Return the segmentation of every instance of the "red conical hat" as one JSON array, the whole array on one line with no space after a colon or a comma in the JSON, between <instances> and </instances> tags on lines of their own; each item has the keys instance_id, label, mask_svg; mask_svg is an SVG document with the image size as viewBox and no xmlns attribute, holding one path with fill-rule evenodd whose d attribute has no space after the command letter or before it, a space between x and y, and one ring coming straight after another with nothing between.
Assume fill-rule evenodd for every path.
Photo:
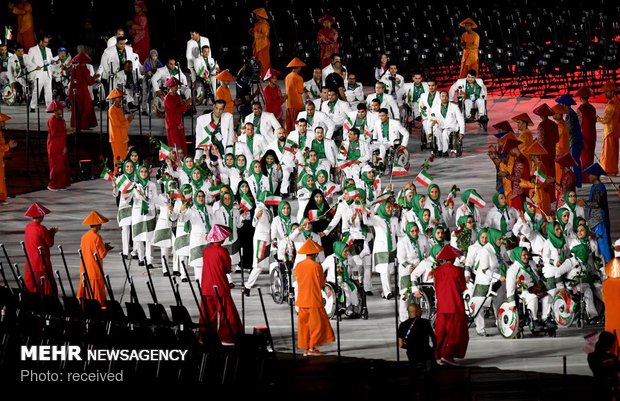
<instances>
[{"instance_id":1,"label":"red conical hat","mask_svg":"<svg viewBox=\"0 0 620 401\"><path fill-rule=\"evenodd\" d=\"M46 112L51 113L55 111L56 109L61 108L59 109L63 109L67 106L62 102L57 100L53 100L48 106L47 105Z\"/></svg>"},{"instance_id":2,"label":"red conical hat","mask_svg":"<svg viewBox=\"0 0 620 401\"><path fill-rule=\"evenodd\" d=\"M206 237L207 242L212 243L223 242L232 234L232 230L227 226L217 224L212 227L210 231Z\"/></svg>"},{"instance_id":3,"label":"red conical hat","mask_svg":"<svg viewBox=\"0 0 620 401\"><path fill-rule=\"evenodd\" d=\"M78 64L82 63L87 64L92 62L92 58L87 54L83 51L80 51L76 56L72 58L71 62L74 64Z\"/></svg>"},{"instance_id":4,"label":"red conical hat","mask_svg":"<svg viewBox=\"0 0 620 401\"><path fill-rule=\"evenodd\" d=\"M592 90L588 87L582 87L576 91L574 95L574 97L582 97L587 98L592 96L593 95Z\"/></svg>"},{"instance_id":5,"label":"red conical hat","mask_svg":"<svg viewBox=\"0 0 620 401\"><path fill-rule=\"evenodd\" d=\"M522 113L517 115L512 118L512 121L525 121L528 125L533 124L533 122L527 113Z\"/></svg>"},{"instance_id":6,"label":"red conical hat","mask_svg":"<svg viewBox=\"0 0 620 401\"><path fill-rule=\"evenodd\" d=\"M514 139L510 138L509 139L505 141L503 146L502 149L502 153L507 153L511 151L512 149L517 148L521 145L521 141L517 140L519 139Z\"/></svg>"},{"instance_id":7,"label":"red conical hat","mask_svg":"<svg viewBox=\"0 0 620 401\"><path fill-rule=\"evenodd\" d=\"M3 113L0 113L0 122L4 122L10 120L11 118L11 117Z\"/></svg>"},{"instance_id":8,"label":"red conical hat","mask_svg":"<svg viewBox=\"0 0 620 401\"><path fill-rule=\"evenodd\" d=\"M278 71L272 68L269 68L266 73L263 79L265 81L269 79L274 76L278 77L281 73Z\"/></svg>"},{"instance_id":9,"label":"red conical hat","mask_svg":"<svg viewBox=\"0 0 620 401\"><path fill-rule=\"evenodd\" d=\"M305 67L306 65L304 62L297 57L294 57L291 61L287 66L287 68Z\"/></svg>"},{"instance_id":10,"label":"red conical hat","mask_svg":"<svg viewBox=\"0 0 620 401\"><path fill-rule=\"evenodd\" d=\"M545 155L548 153L544 147L538 142L533 142L524 152L525 155Z\"/></svg>"},{"instance_id":11,"label":"red conical hat","mask_svg":"<svg viewBox=\"0 0 620 401\"><path fill-rule=\"evenodd\" d=\"M230 81L235 80L235 78L230 72L228 69L226 69L222 71L215 76L216 79L222 81Z\"/></svg>"},{"instance_id":12,"label":"red conical hat","mask_svg":"<svg viewBox=\"0 0 620 401\"><path fill-rule=\"evenodd\" d=\"M168 88L174 86L181 86L182 84L176 77L172 76L164 83L164 87Z\"/></svg>"},{"instance_id":13,"label":"red conical hat","mask_svg":"<svg viewBox=\"0 0 620 401\"><path fill-rule=\"evenodd\" d=\"M516 136L514 133L510 132L498 139L497 143L499 144L503 144L510 139L510 140L514 140L520 142L520 141Z\"/></svg>"},{"instance_id":14,"label":"red conical hat","mask_svg":"<svg viewBox=\"0 0 620 401\"><path fill-rule=\"evenodd\" d=\"M440 260L453 260L461 256L463 256L463 252L449 244L446 244L437 255L435 259L439 261Z\"/></svg>"},{"instance_id":15,"label":"red conical hat","mask_svg":"<svg viewBox=\"0 0 620 401\"><path fill-rule=\"evenodd\" d=\"M316 243L311 239L307 239L300 248L297 252L297 254L302 254L306 255L317 254L322 251L323 251L323 248Z\"/></svg>"},{"instance_id":16,"label":"red conical hat","mask_svg":"<svg viewBox=\"0 0 620 401\"><path fill-rule=\"evenodd\" d=\"M109 221L109 220L98 212L93 210L89 213L87 217L83 220L82 225L91 226L97 225L101 225Z\"/></svg>"},{"instance_id":17,"label":"red conical hat","mask_svg":"<svg viewBox=\"0 0 620 401\"><path fill-rule=\"evenodd\" d=\"M35 218L42 217L50 213L50 211L38 202L34 202L28 209L24 215L26 217Z\"/></svg>"},{"instance_id":18,"label":"red conical hat","mask_svg":"<svg viewBox=\"0 0 620 401\"><path fill-rule=\"evenodd\" d=\"M504 120L500 122L493 125L491 126L494 128L498 131L501 131L514 132L514 131L511 125L508 121Z\"/></svg>"},{"instance_id":19,"label":"red conical hat","mask_svg":"<svg viewBox=\"0 0 620 401\"><path fill-rule=\"evenodd\" d=\"M549 106L545 103L542 104L533 109L533 113L536 115L543 117L550 117L554 115L555 114Z\"/></svg>"},{"instance_id":20,"label":"red conical hat","mask_svg":"<svg viewBox=\"0 0 620 401\"><path fill-rule=\"evenodd\" d=\"M562 167L577 167L577 163L569 151L565 153L556 157L555 162L559 164Z\"/></svg>"},{"instance_id":21,"label":"red conical hat","mask_svg":"<svg viewBox=\"0 0 620 401\"><path fill-rule=\"evenodd\" d=\"M467 18L459 23L459 26L464 27L465 27L465 24L470 23L472 26L472 28L476 28L478 27L474 20L468 17L469 18Z\"/></svg>"}]
</instances>

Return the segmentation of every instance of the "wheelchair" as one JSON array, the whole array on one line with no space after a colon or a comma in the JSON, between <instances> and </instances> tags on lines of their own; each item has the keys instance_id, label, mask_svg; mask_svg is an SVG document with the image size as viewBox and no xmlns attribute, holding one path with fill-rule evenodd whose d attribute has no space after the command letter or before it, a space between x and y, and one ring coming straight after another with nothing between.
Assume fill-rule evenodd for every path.
<instances>
[{"instance_id":1,"label":"wheelchair","mask_svg":"<svg viewBox=\"0 0 620 401\"><path fill-rule=\"evenodd\" d=\"M459 138L458 132L451 132L449 136L448 145L448 152L451 153L453 152L457 157L461 157L463 153L463 139ZM439 152L437 146L435 135L432 135L431 147L433 156L438 158Z\"/></svg>"},{"instance_id":2,"label":"wheelchair","mask_svg":"<svg viewBox=\"0 0 620 401\"><path fill-rule=\"evenodd\" d=\"M270 286L271 294L273 301L277 304L282 304L287 302L289 298L289 268L283 261L279 261L277 266L270 272Z\"/></svg>"},{"instance_id":3,"label":"wheelchair","mask_svg":"<svg viewBox=\"0 0 620 401\"><path fill-rule=\"evenodd\" d=\"M458 95L458 104L459 108L465 119L465 123L471 123L478 122L483 131L487 133L488 123L489 120L487 115L478 116L478 110L474 102L472 106L470 119L465 116L464 95L461 90ZM485 108L488 114L488 109L486 106L487 102L486 97L484 100L485 104Z\"/></svg>"},{"instance_id":4,"label":"wheelchair","mask_svg":"<svg viewBox=\"0 0 620 401\"><path fill-rule=\"evenodd\" d=\"M550 337L556 337L556 329L544 325L541 327L535 327L534 323L537 317L532 315L524 302L521 302L519 295L516 293L515 298L516 307L515 311L511 311L509 304L505 302L501 304L498 310L497 323L498 329L501 335L507 339L512 339L516 338L520 339L524 338L524 330L527 326L534 337L547 335Z\"/></svg>"},{"instance_id":5,"label":"wheelchair","mask_svg":"<svg viewBox=\"0 0 620 401\"><path fill-rule=\"evenodd\" d=\"M437 317L435 292L434 283L430 282L424 282L419 284L419 288L422 295L420 298L416 298L412 293L410 301L419 305L422 311L421 317L430 321L433 326Z\"/></svg>"},{"instance_id":6,"label":"wheelchair","mask_svg":"<svg viewBox=\"0 0 620 401\"><path fill-rule=\"evenodd\" d=\"M213 106L216 100L214 95L210 80L206 80L200 77L196 77L196 102L199 106L201 104L208 105L209 101Z\"/></svg>"},{"instance_id":7,"label":"wheelchair","mask_svg":"<svg viewBox=\"0 0 620 401\"><path fill-rule=\"evenodd\" d=\"M586 303L583 295L580 289L580 285L584 283L585 274L578 274L572 279L565 279L564 284L566 289L565 293L558 292L552 300L552 314L559 327L569 327L575 322L578 329L586 326L590 318L586 310ZM599 301L594 294L594 302L598 304Z\"/></svg>"},{"instance_id":8,"label":"wheelchair","mask_svg":"<svg viewBox=\"0 0 620 401\"><path fill-rule=\"evenodd\" d=\"M364 291L357 281L352 281L356 287L359 300L359 304L353 307L351 311L348 310L346 304L345 292L342 288L343 282L337 287L335 283L327 281L323 288L322 293L325 308L327 315L330 320L337 316L339 317L343 314L351 318L361 317L362 319L367 320L368 318L368 313L366 296ZM338 310L336 310L336 300L338 300Z\"/></svg>"},{"instance_id":9,"label":"wheelchair","mask_svg":"<svg viewBox=\"0 0 620 401\"><path fill-rule=\"evenodd\" d=\"M394 146L391 146L386 149L385 160L381 160L379 149L373 150L371 157L371 164L374 169L382 172L383 175L390 175L394 164L397 164L407 169L410 167L410 156L408 150L405 148L400 148L402 141L401 137L394 142Z\"/></svg>"}]
</instances>

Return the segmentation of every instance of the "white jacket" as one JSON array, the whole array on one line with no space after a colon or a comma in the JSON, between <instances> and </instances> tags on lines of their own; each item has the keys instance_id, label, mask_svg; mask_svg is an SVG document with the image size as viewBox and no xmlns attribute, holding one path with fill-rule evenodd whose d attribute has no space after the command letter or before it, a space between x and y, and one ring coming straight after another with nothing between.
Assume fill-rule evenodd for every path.
<instances>
[{"instance_id":1,"label":"white jacket","mask_svg":"<svg viewBox=\"0 0 620 401\"><path fill-rule=\"evenodd\" d=\"M497 229L501 231L501 220L502 214L496 206L493 206L488 212L485 220L484 227ZM519 218L518 212L514 208L510 206L506 206L504 213L504 218L506 222L507 229L507 233L511 232L515 224Z\"/></svg>"},{"instance_id":2,"label":"white jacket","mask_svg":"<svg viewBox=\"0 0 620 401\"><path fill-rule=\"evenodd\" d=\"M191 39L187 41L186 48L186 56L188 68L191 70L194 66L194 60L201 57L201 50L203 46L210 46L209 38L200 36L200 47L197 42ZM213 53L210 55L213 56Z\"/></svg>"},{"instance_id":3,"label":"white jacket","mask_svg":"<svg viewBox=\"0 0 620 401\"><path fill-rule=\"evenodd\" d=\"M324 141L324 147L326 158L332 168L336 166L338 150L333 140L324 137L323 143ZM307 146L312 150L312 142L308 143L307 141Z\"/></svg>"},{"instance_id":4,"label":"white jacket","mask_svg":"<svg viewBox=\"0 0 620 401\"><path fill-rule=\"evenodd\" d=\"M373 140L382 143L389 142L392 146L402 135L401 145L405 147L407 146L409 138L409 133L402 125L398 120L392 119L388 119L388 137L387 141L383 136L382 125L381 119L377 119L373 128Z\"/></svg>"},{"instance_id":5,"label":"white jacket","mask_svg":"<svg viewBox=\"0 0 620 401\"><path fill-rule=\"evenodd\" d=\"M153 92L157 92L160 88L171 76L170 72L167 66L157 68L157 70L151 78L151 85L152 83ZM188 86L187 79L183 71L179 68L180 74L176 74L175 77L180 80L183 86Z\"/></svg>"},{"instance_id":6,"label":"white jacket","mask_svg":"<svg viewBox=\"0 0 620 401\"><path fill-rule=\"evenodd\" d=\"M278 144L278 140L272 142L267 146L267 150L273 150L277 156L278 160L281 165L286 166L293 168L295 167L295 153L287 150L280 151ZM289 146L288 144L284 146Z\"/></svg>"},{"instance_id":7,"label":"white jacket","mask_svg":"<svg viewBox=\"0 0 620 401\"><path fill-rule=\"evenodd\" d=\"M220 118L220 133L221 137L219 139L225 148L232 147L234 135L233 120L232 114L225 112L223 112ZM195 158L199 159L205 151L201 148L197 147L208 135L205 129L212 121L212 113L202 115L197 118L195 130L196 138L196 153ZM210 137L207 143L212 143Z\"/></svg>"},{"instance_id":8,"label":"white jacket","mask_svg":"<svg viewBox=\"0 0 620 401\"><path fill-rule=\"evenodd\" d=\"M357 160L363 165L370 160L370 149L368 143L365 141L360 139L358 142L360 152L360 156ZM341 146L345 148L348 152L350 146L350 142L348 138L342 142ZM344 160L347 159L343 157L339 151L338 154L338 160Z\"/></svg>"},{"instance_id":9,"label":"white jacket","mask_svg":"<svg viewBox=\"0 0 620 401\"><path fill-rule=\"evenodd\" d=\"M96 73L100 74L102 79L110 79L110 76L115 74L124 67L120 64L116 45L107 48L102 55L100 64ZM125 47L126 56L126 60L133 61L135 57L132 49L128 46ZM139 66L134 63L133 67L134 69L139 68Z\"/></svg>"},{"instance_id":10,"label":"white jacket","mask_svg":"<svg viewBox=\"0 0 620 401\"><path fill-rule=\"evenodd\" d=\"M248 166L253 160L257 160L262 157L262 156L268 148L268 142L266 138L261 134L256 134L255 132L253 138L251 150L248 143L248 138L246 134L244 134L238 137L238 143L243 144L252 155L253 157L247 160Z\"/></svg>"},{"instance_id":11,"label":"white jacket","mask_svg":"<svg viewBox=\"0 0 620 401\"><path fill-rule=\"evenodd\" d=\"M276 139L275 131L281 127L281 125L275 117L273 113L262 111L259 122L258 127L256 126L254 127L255 133L259 133L264 136L268 143ZM249 115L244 118L244 123L254 123L254 113L250 113Z\"/></svg>"},{"instance_id":12,"label":"white jacket","mask_svg":"<svg viewBox=\"0 0 620 401\"><path fill-rule=\"evenodd\" d=\"M320 111L324 113L333 121L336 126L342 126L344 122L347 115L351 110L348 103L342 100L338 99L335 104L333 108L333 113L331 110L328 102L323 102L322 106Z\"/></svg>"},{"instance_id":13,"label":"white jacket","mask_svg":"<svg viewBox=\"0 0 620 401\"><path fill-rule=\"evenodd\" d=\"M364 102L363 84L359 83L355 83L355 87L350 87L346 81L345 83L345 95L348 102L353 109L360 103Z\"/></svg>"},{"instance_id":14,"label":"white jacket","mask_svg":"<svg viewBox=\"0 0 620 401\"><path fill-rule=\"evenodd\" d=\"M397 102L399 106L405 104L407 104L413 107L414 103L419 103L413 101L413 97L415 86L415 84L411 82L412 83L407 83L403 85L397 93ZM420 95L420 99L424 94L429 92L428 84L426 82L422 82L423 93Z\"/></svg>"},{"instance_id":15,"label":"white jacket","mask_svg":"<svg viewBox=\"0 0 620 401\"><path fill-rule=\"evenodd\" d=\"M445 118L441 112L441 104L439 107L439 113L436 114L440 129L450 129L453 131L457 131L463 134L465 133L465 123L463 115L457 105L453 103L449 102Z\"/></svg>"},{"instance_id":16,"label":"white jacket","mask_svg":"<svg viewBox=\"0 0 620 401\"><path fill-rule=\"evenodd\" d=\"M392 81L390 78L391 76L388 70L388 72L382 76L380 82L383 82L385 85L385 93L396 96L401 89L405 83L405 81L402 75L398 74L395 75L395 80L394 84L395 88L392 88Z\"/></svg>"},{"instance_id":17,"label":"white jacket","mask_svg":"<svg viewBox=\"0 0 620 401\"><path fill-rule=\"evenodd\" d=\"M37 45L30 48L28 52L28 57L25 57L24 60L29 71L33 71L30 76L32 81L36 83L36 78L39 76L46 75L51 78L53 69L51 65L53 61L52 51L47 47L45 49L46 56L46 60L44 62L40 49L41 48ZM39 71L34 71L37 67L42 67ZM47 65L47 71L44 69Z\"/></svg>"},{"instance_id":18,"label":"white jacket","mask_svg":"<svg viewBox=\"0 0 620 401\"><path fill-rule=\"evenodd\" d=\"M429 100L430 92L424 92L421 96L418 103L419 110L423 120L431 118L433 113L436 117L439 113L441 101L440 99L440 95L438 91L436 91L433 101L432 106L429 105Z\"/></svg>"},{"instance_id":19,"label":"white jacket","mask_svg":"<svg viewBox=\"0 0 620 401\"><path fill-rule=\"evenodd\" d=\"M334 122L328 115L323 112L319 110L319 106L317 106L314 113L312 120L312 124L308 124L307 131L314 133L315 128L322 124L325 130L325 136L330 139L332 138L335 127L336 124ZM307 113L306 111L300 111L297 116L297 120L302 118L308 120ZM328 102L323 102L326 104Z\"/></svg>"},{"instance_id":20,"label":"white jacket","mask_svg":"<svg viewBox=\"0 0 620 401\"><path fill-rule=\"evenodd\" d=\"M449 93L449 98L451 101L455 100L454 98L456 91L460 89L463 93L463 97L465 93L466 83L467 83L466 78L461 78L456 81L450 88ZM487 97L487 89L481 78L476 78L475 81L481 88L480 94L480 98L483 99Z\"/></svg>"},{"instance_id":21,"label":"white jacket","mask_svg":"<svg viewBox=\"0 0 620 401\"><path fill-rule=\"evenodd\" d=\"M378 119L376 115L367 112L366 117L364 123L364 127L363 132L360 132L360 138L369 143L372 140L374 127L376 122ZM358 117L357 114L357 110L353 110L347 114L347 119L346 124L350 122L351 128L355 126L356 121ZM347 138L346 137L347 132L343 132L343 137Z\"/></svg>"},{"instance_id":22,"label":"white jacket","mask_svg":"<svg viewBox=\"0 0 620 401\"><path fill-rule=\"evenodd\" d=\"M390 117L394 119L400 119L400 114L398 106L396 102L392 96L384 92L382 101L380 107L388 109L390 113ZM368 109L371 109L372 104L372 100L373 100L377 97L376 93L372 93L366 98L366 102Z\"/></svg>"}]
</instances>

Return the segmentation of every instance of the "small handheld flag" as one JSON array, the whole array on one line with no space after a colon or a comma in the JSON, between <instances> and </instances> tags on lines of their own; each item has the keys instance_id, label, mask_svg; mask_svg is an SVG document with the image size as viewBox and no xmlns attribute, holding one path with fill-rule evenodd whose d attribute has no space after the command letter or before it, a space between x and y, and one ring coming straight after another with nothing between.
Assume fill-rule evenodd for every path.
<instances>
[{"instance_id":1,"label":"small handheld flag","mask_svg":"<svg viewBox=\"0 0 620 401\"><path fill-rule=\"evenodd\" d=\"M426 188L428 188L431 184L433 180L433 178L429 173L424 170L422 170L416 177L416 181Z\"/></svg>"},{"instance_id":2,"label":"small handheld flag","mask_svg":"<svg viewBox=\"0 0 620 401\"><path fill-rule=\"evenodd\" d=\"M484 207L486 204L486 202L478 195L474 193L471 193L468 199L468 203L472 203L476 205L481 208L485 208Z\"/></svg>"},{"instance_id":3,"label":"small handheld flag","mask_svg":"<svg viewBox=\"0 0 620 401\"><path fill-rule=\"evenodd\" d=\"M172 153L171 148L162 142L160 142L159 160L169 159Z\"/></svg>"},{"instance_id":4,"label":"small handheld flag","mask_svg":"<svg viewBox=\"0 0 620 401\"><path fill-rule=\"evenodd\" d=\"M114 177L114 175L107 167L105 165L101 173L100 178L101 178L107 181L112 181Z\"/></svg>"},{"instance_id":5,"label":"small handheld flag","mask_svg":"<svg viewBox=\"0 0 620 401\"><path fill-rule=\"evenodd\" d=\"M396 177L401 176L406 176L408 173L407 169L404 168L404 167L397 164L394 164L392 171L392 176Z\"/></svg>"}]
</instances>

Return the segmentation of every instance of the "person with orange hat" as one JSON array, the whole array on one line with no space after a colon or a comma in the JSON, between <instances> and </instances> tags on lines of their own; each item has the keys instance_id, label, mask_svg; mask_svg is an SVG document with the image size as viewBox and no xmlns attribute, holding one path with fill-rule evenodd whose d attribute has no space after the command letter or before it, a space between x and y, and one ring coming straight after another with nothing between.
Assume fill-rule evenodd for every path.
<instances>
[{"instance_id":1,"label":"person with orange hat","mask_svg":"<svg viewBox=\"0 0 620 401\"><path fill-rule=\"evenodd\" d=\"M183 113L189 109L192 99L190 98L183 101L178 92L181 82L175 77L170 77L164 85L170 91L164 96L165 118L165 124L167 131L167 145L171 148L175 147L183 149L184 154L187 154L187 148L184 128L183 123Z\"/></svg>"},{"instance_id":2,"label":"person with orange hat","mask_svg":"<svg viewBox=\"0 0 620 401\"><path fill-rule=\"evenodd\" d=\"M584 168L591 165L594 159L594 154L596 146L596 139L597 135L596 130L596 109L589 101L589 97L593 96L591 89L587 87L582 87L578 90L577 90L574 96L580 98L581 103L577 109L577 113L581 126L583 141L583 149L581 155L581 166Z\"/></svg>"},{"instance_id":3,"label":"person with orange hat","mask_svg":"<svg viewBox=\"0 0 620 401\"><path fill-rule=\"evenodd\" d=\"M277 84L278 77L282 74L273 68L269 68L266 73L263 79L267 84L263 89L263 94L265 101L265 111L272 113L279 122L282 123L282 106L288 97L287 94L282 94L281 90Z\"/></svg>"},{"instance_id":4,"label":"person with orange hat","mask_svg":"<svg viewBox=\"0 0 620 401\"><path fill-rule=\"evenodd\" d=\"M297 284L297 296L296 305L299 309L298 316L298 349L304 349L304 356L324 355L317 347L336 340L323 304L322 291L326 281L322 266L316 260L317 255L324 249L311 239L307 239L297 251L298 254L306 255L306 259L297 264L294 273Z\"/></svg>"},{"instance_id":5,"label":"person with orange hat","mask_svg":"<svg viewBox=\"0 0 620 401\"><path fill-rule=\"evenodd\" d=\"M331 63L331 55L335 53L339 53L338 34L337 30L331 26L337 21L331 15L327 14L318 20L318 23L322 25L322 27L317 34L317 42L320 47L320 68L324 68Z\"/></svg>"},{"instance_id":6,"label":"person with orange hat","mask_svg":"<svg viewBox=\"0 0 620 401\"><path fill-rule=\"evenodd\" d=\"M91 63L92 59L82 50L79 54L71 59L73 65L69 86L69 99L72 105L71 112L71 125L77 131L86 130L97 126L97 122L89 89L89 86L95 85L95 80L99 76L92 76L87 64Z\"/></svg>"},{"instance_id":7,"label":"person with orange hat","mask_svg":"<svg viewBox=\"0 0 620 401\"><path fill-rule=\"evenodd\" d=\"M28 291L48 295L57 295L58 292L53 272L50 255L50 249L54 244L55 234L59 231L57 227L46 228L42 223L44 217L51 212L39 203L35 202L29 207L24 216L33 219L25 228L25 238L24 242L27 259L25 268L24 282ZM44 288L41 288L41 277L44 277Z\"/></svg>"},{"instance_id":8,"label":"person with orange hat","mask_svg":"<svg viewBox=\"0 0 620 401\"><path fill-rule=\"evenodd\" d=\"M293 69L285 78L286 104L286 112L285 127L287 132L291 132L295 129L295 125L298 113L304 109L303 95L304 93L304 83L303 79L299 74L301 68L307 66L299 58L296 57L286 66Z\"/></svg>"},{"instance_id":9,"label":"person with orange hat","mask_svg":"<svg viewBox=\"0 0 620 401\"><path fill-rule=\"evenodd\" d=\"M606 278L603 282L602 286L603 300L605 304L605 331L615 333L616 341L620 346L618 339L620 336L620 238L613 243L614 253L614 259L608 261L605 267L605 274Z\"/></svg>"},{"instance_id":10,"label":"person with orange hat","mask_svg":"<svg viewBox=\"0 0 620 401\"><path fill-rule=\"evenodd\" d=\"M545 103L542 104L533 109L533 113L542 118L537 128L537 131L534 135L533 139L543 145L547 153L541 157L542 162L545 167L546 174L553 174L555 171L555 166L554 162L556 157L556 153L555 148L559 138L558 127L549 117L551 117L555 114L551 108ZM547 191L551 203L555 202L555 192L552 187L547 187Z\"/></svg>"},{"instance_id":11,"label":"person with orange hat","mask_svg":"<svg viewBox=\"0 0 620 401\"><path fill-rule=\"evenodd\" d=\"M566 112L563 106L558 103L551 108L554 113L553 118L557 125L558 129L558 134L559 138L555 146L555 151L556 155L561 155L570 151L570 136L569 129L567 124L564 120L563 116ZM560 183L562 176L562 168L556 161L555 166L555 181Z\"/></svg>"},{"instance_id":12,"label":"person with orange hat","mask_svg":"<svg viewBox=\"0 0 620 401\"><path fill-rule=\"evenodd\" d=\"M459 26L464 28L465 32L461 36L461 41L460 45L463 50L460 73L460 78L466 78L469 70L474 70L477 75L479 68L478 50L480 42L480 36L472 30L478 27L476 23L470 18L468 18L459 23Z\"/></svg>"},{"instance_id":13,"label":"person with orange hat","mask_svg":"<svg viewBox=\"0 0 620 401\"><path fill-rule=\"evenodd\" d=\"M545 149L539 142L533 142L525 151L525 155L529 157L530 161L529 180L521 180L520 186L525 189L529 189L529 197L547 216L551 210L551 204L547 189L550 185L553 189L554 177L548 174L541 159L546 153ZM521 211L524 211L522 207Z\"/></svg>"},{"instance_id":14,"label":"person with orange hat","mask_svg":"<svg viewBox=\"0 0 620 401\"><path fill-rule=\"evenodd\" d=\"M81 238L80 248L82 255L82 260L80 264L80 283L78 288L77 297L96 300L103 306L106 300L106 293L105 278L102 271L103 267L103 260L109 251L114 248L108 243L105 243L100 234L101 226L109 221L109 220L98 212L93 210L88 215L81 224L91 227ZM96 253L97 259L94 258Z\"/></svg>"},{"instance_id":15,"label":"person with orange hat","mask_svg":"<svg viewBox=\"0 0 620 401\"><path fill-rule=\"evenodd\" d=\"M530 177L529 161L521 152L522 143L515 139L510 138L505 141L502 149L502 153L509 153L513 161L512 168L509 172L500 168L499 176L508 180L508 184L510 188L510 198L506 197L510 203L510 205L519 211L523 211L523 204L525 200L525 190L521 186L522 180L529 181Z\"/></svg>"},{"instance_id":16,"label":"person with orange hat","mask_svg":"<svg viewBox=\"0 0 620 401\"><path fill-rule=\"evenodd\" d=\"M519 149L522 155L528 147L532 144L533 140L533 135L527 126L533 125L533 122L527 113L522 113L514 117L511 119L517 123L518 132L517 137L520 141Z\"/></svg>"},{"instance_id":17,"label":"person with orange hat","mask_svg":"<svg viewBox=\"0 0 620 401\"><path fill-rule=\"evenodd\" d=\"M562 174L561 181L555 183L555 197L558 201L556 206L558 209L564 205L565 201L562 196L568 191L576 191L575 176L571 169L577 166L577 164L570 153L568 152L560 155L556 158L556 163L560 165L562 169Z\"/></svg>"},{"instance_id":18,"label":"person with orange hat","mask_svg":"<svg viewBox=\"0 0 620 401\"><path fill-rule=\"evenodd\" d=\"M72 134L74 130L66 127L66 123L63 117L64 103L54 99L48 106L46 111L53 114L48 121L48 134L47 145L49 169L50 169L48 190L53 191L65 190L71 185L69 161L67 153L66 140L67 135Z\"/></svg>"},{"instance_id":19,"label":"person with orange hat","mask_svg":"<svg viewBox=\"0 0 620 401\"><path fill-rule=\"evenodd\" d=\"M7 115L0 112L0 204L5 204L8 196L8 193L6 185L4 167L4 155L17 146L17 142L14 140L9 140L8 143L6 142L3 131L6 122L12 118Z\"/></svg>"},{"instance_id":20,"label":"person with orange hat","mask_svg":"<svg viewBox=\"0 0 620 401\"><path fill-rule=\"evenodd\" d=\"M445 364L456 365L455 358L463 358L466 354L469 338L467 323L462 295L466 288L464 273L462 268L454 265L454 261L464 254L458 249L446 244L437 255L438 266L434 272L434 279L436 295L437 315L435 323L435 331L437 342L435 353L436 359Z\"/></svg>"},{"instance_id":21,"label":"person with orange hat","mask_svg":"<svg viewBox=\"0 0 620 401\"><path fill-rule=\"evenodd\" d=\"M224 111L228 113L233 113L233 106L235 105L235 101L233 101L229 85L231 80L232 82L235 78L228 69L226 69L216 75L215 78L221 82L215 93L215 100L224 100L226 103Z\"/></svg>"},{"instance_id":22,"label":"person with orange hat","mask_svg":"<svg viewBox=\"0 0 620 401\"><path fill-rule=\"evenodd\" d=\"M201 302L201 333L217 333L223 345L233 345L238 334L243 334L243 328L240 317L232 297L228 276L231 272L231 258L226 248L222 246L223 242L232 234L232 230L227 226L215 224L206 236L207 245L202 254L201 292L203 296L203 302Z\"/></svg>"},{"instance_id":23,"label":"person with orange hat","mask_svg":"<svg viewBox=\"0 0 620 401\"><path fill-rule=\"evenodd\" d=\"M256 18L256 20L250 32L254 39L253 46L253 55L260 63L260 76L264 76L271 67L270 56L270 26L268 22L269 18L265 9L266 8L258 8L251 11Z\"/></svg>"},{"instance_id":24,"label":"person with orange hat","mask_svg":"<svg viewBox=\"0 0 620 401\"><path fill-rule=\"evenodd\" d=\"M489 157L496 166L497 174L497 190L502 188L507 200L510 199L510 195L511 186L509 181L506 177L512 170L514 162L514 157L509 153L504 153L502 149L505 143L508 139L512 139L518 141L509 122L504 120L491 126L499 132L494 135L498 138L497 145L498 146L490 145L487 153ZM503 154L502 158L499 154Z\"/></svg>"},{"instance_id":25,"label":"person with orange hat","mask_svg":"<svg viewBox=\"0 0 620 401\"><path fill-rule=\"evenodd\" d=\"M608 101L602 117L597 117L596 121L604 124L603 144L603 148L600 161L603 168L609 176L616 176L618 172L619 144L620 134L620 102L615 95L618 89L613 82L607 82L601 89Z\"/></svg>"},{"instance_id":26,"label":"person with orange hat","mask_svg":"<svg viewBox=\"0 0 620 401\"><path fill-rule=\"evenodd\" d=\"M115 174L118 170L118 163L124 160L127 154L129 141L128 130L129 124L134 120L134 113L126 117L123 108L122 99L125 94L115 87L107 97L106 100L112 100L113 104L109 108L108 112L109 126L109 140L112 148L114 168Z\"/></svg>"}]
</instances>

